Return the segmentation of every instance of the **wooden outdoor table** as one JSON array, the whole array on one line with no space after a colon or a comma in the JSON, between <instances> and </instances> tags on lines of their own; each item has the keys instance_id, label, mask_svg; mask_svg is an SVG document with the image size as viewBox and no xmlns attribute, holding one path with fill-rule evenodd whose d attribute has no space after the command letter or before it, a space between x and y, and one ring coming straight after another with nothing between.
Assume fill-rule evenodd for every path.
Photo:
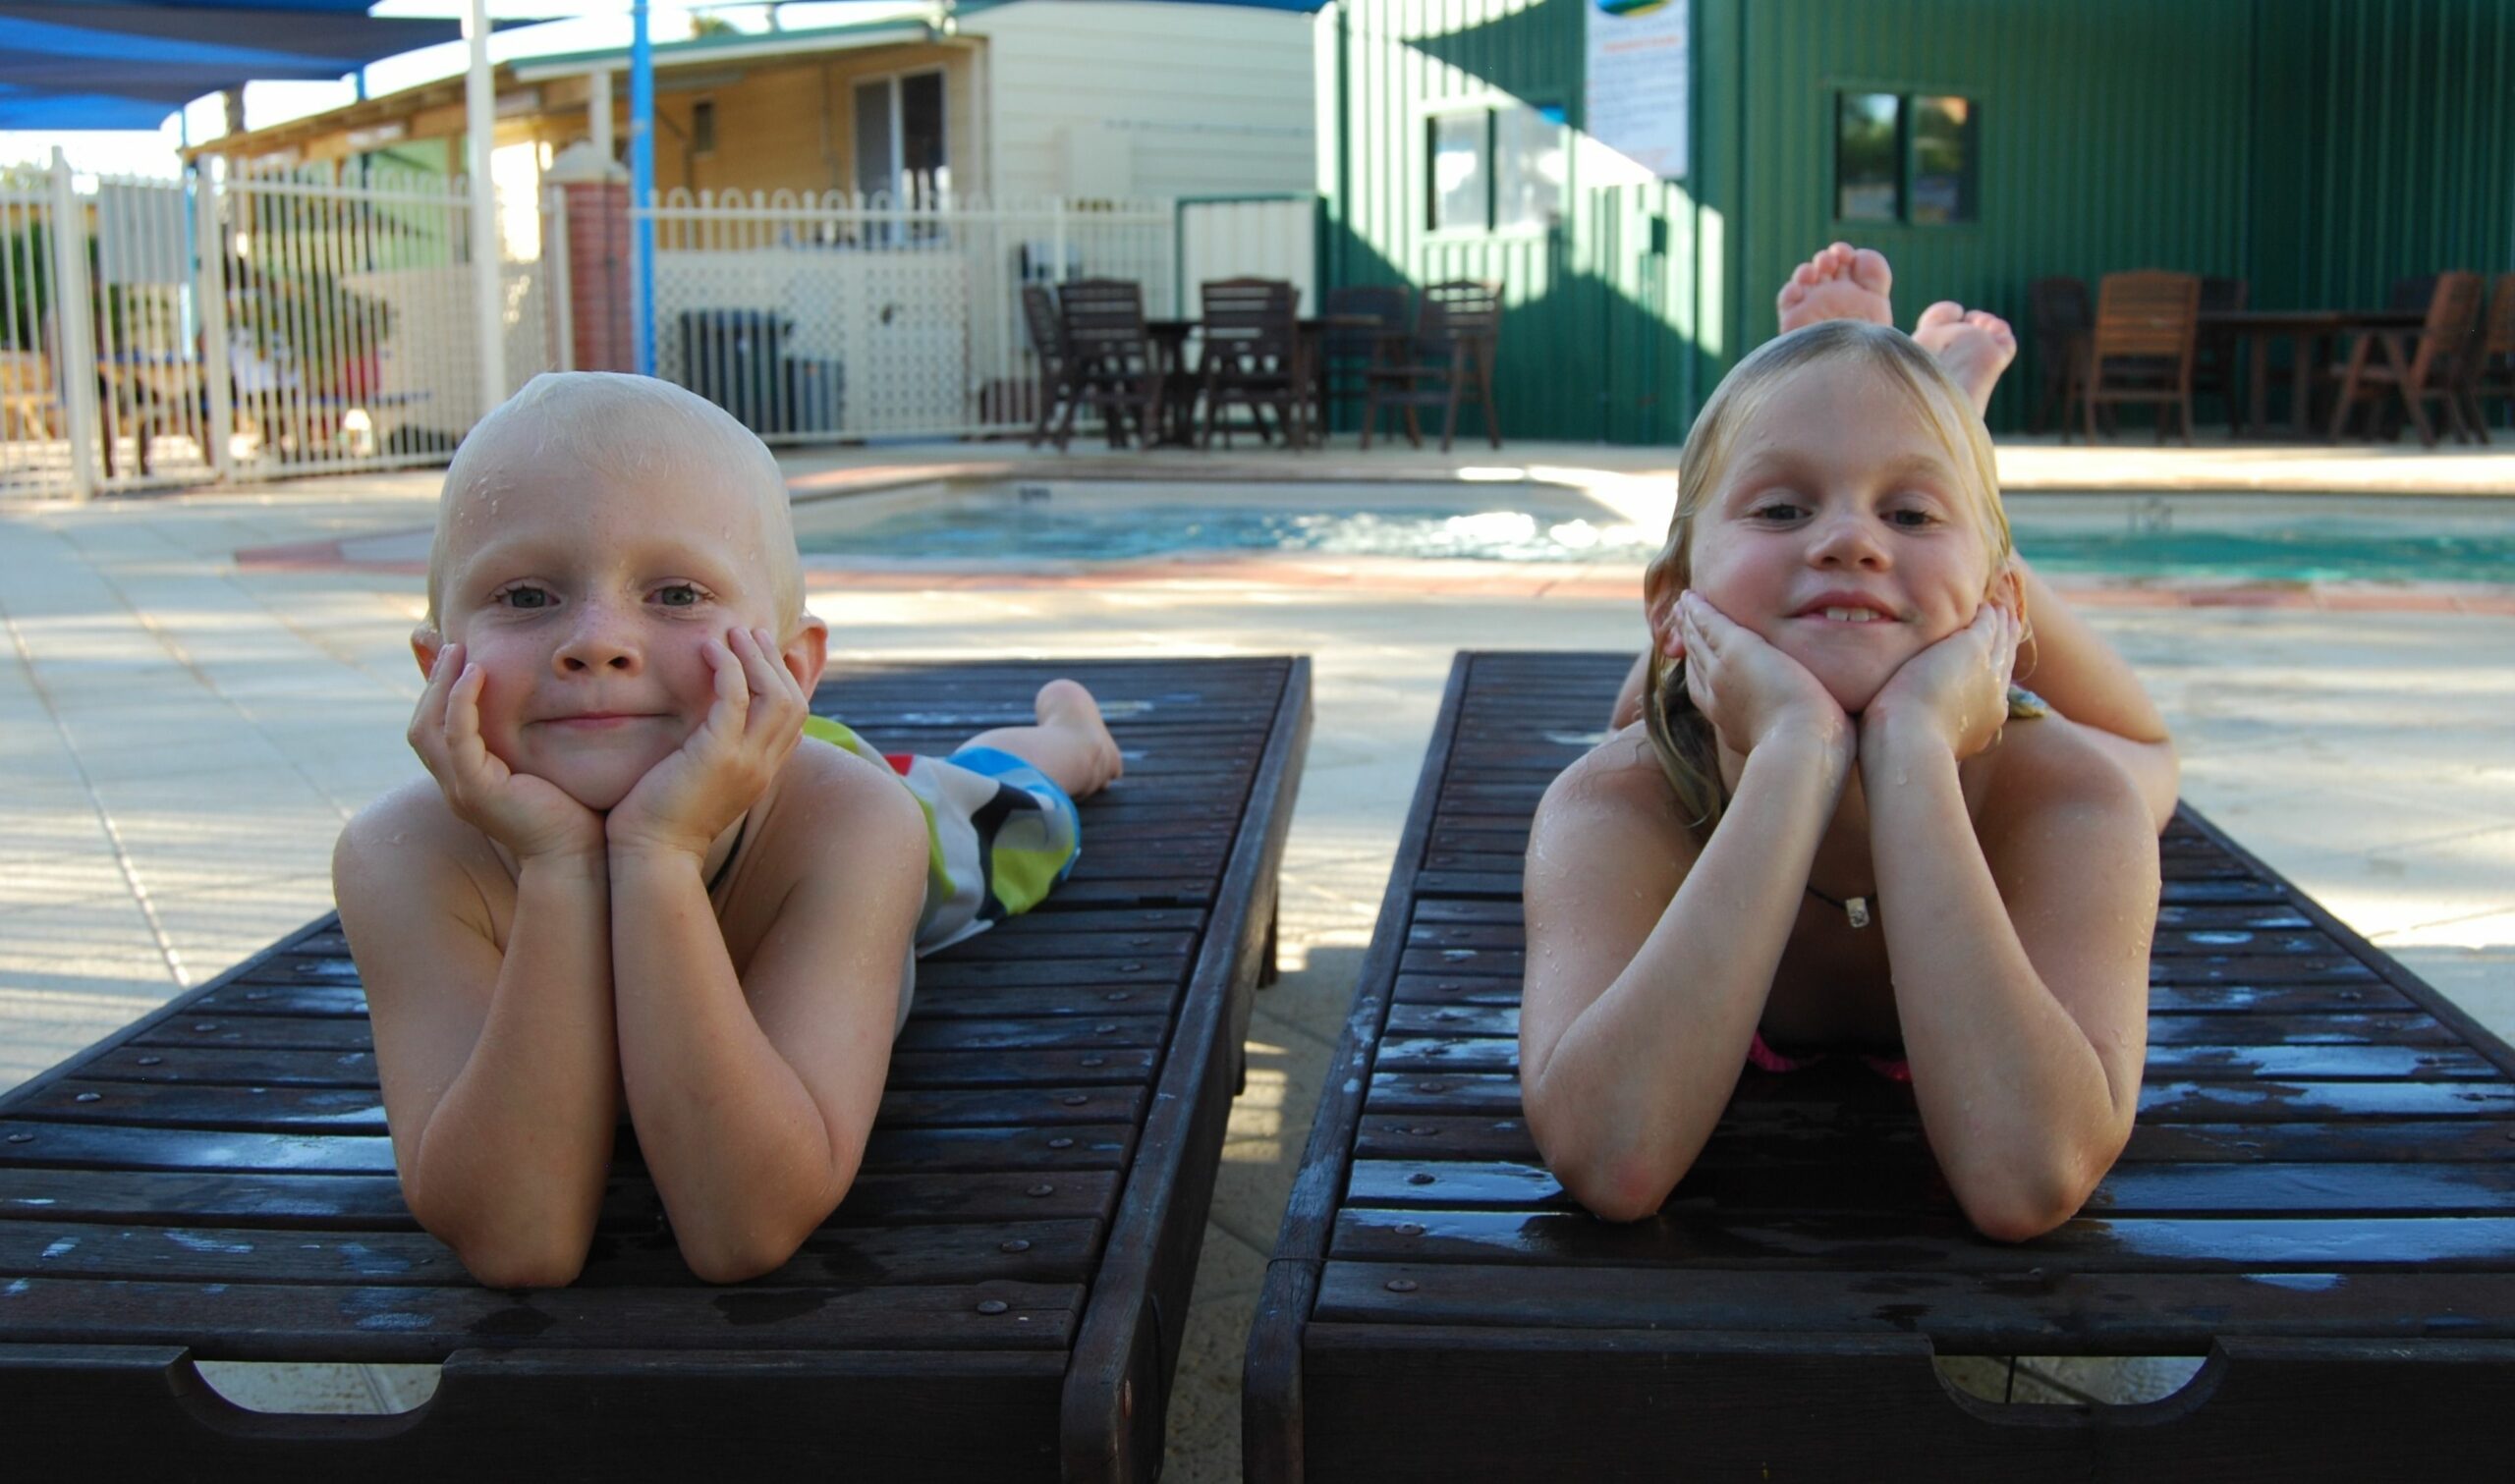
<instances>
[{"instance_id":1,"label":"wooden outdoor table","mask_svg":"<svg viewBox=\"0 0 2515 1484\"><path fill-rule=\"evenodd\" d=\"M2268 405L2271 342L2284 336L2291 341L2292 397L2290 431L2301 440L2320 436L2313 415L2313 386L2329 358L2325 350L2337 336L2356 331L2415 326L2423 322L2419 311L2374 310L2204 310L2197 320L2201 330L2223 330L2249 341L2248 426L2259 436L2269 431Z\"/></svg>"},{"instance_id":2,"label":"wooden outdoor table","mask_svg":"<svg viewBox=\"0 0 2515 1484\"><path fill-rule=\"evenodd\" d=\"M1168 1397L1256 981L1271 955L1276 876L1310 721L1306 659L835 666L813 700L883 747L943 752L981 729L1030 720L1033 691L1050 675L1074 675L1095 692L1127 760L1125 778L1082 805L1085 844L1074 874L1039 907L923 962L859 1180L827 1224L777 1273L735 1287L699 1284L679 1258L653 1187L625 1133L584 1278L564 1291L483 1290L403 1206L379 1101L363 992L332 917L0 1099L0 1426L24 1478L702 1478L821 1473L868 1479L1149 1478L1159 1468ZM415 1413L378 1417L268 1416L240 1410L207 1390L192 1358L441 1363L436 1395Z\"/></svg>"},{"instance_id":3,"label":"wooden outdoor table","mask_svg":"<svg viewBox=\"0 0 2515 1484\"><path fill-rule=\"evenodd\" d=\"M1186 343L1202 329L1202 319L1164 316L1146 320L1146 329L1167 375L1164 443L1180 447L1196 443L1195 411L1200 389L1187 373ZM1295 374L1310 385L1309 395L1314 408L1320 404L1318 380L1324 374L1322 349L1324 338L1330 331L1374 331L1377 339L1403 339L1405 331L1389 328L1374 315L1329 314L1298 318L1297 327L1304 362ZM1324 421L1317 430L1320 444L1325 444Z\"/></svg>"},{"instance_id":4,"label":"wooden outdoor table","mask_svg":"<svg viewBox=\"0 0 2515 1484\"><path fill-rule=\"evenodd\" d=\"M1964 1479L2496 1478L2515 1386L2515 1052L2187 809L2164 840L2146 1078L2131 1145L2079 1218L2036 1241L2008 1246L1973 1235L1930 1161L1910 1091L1849 1057L1778 1076L1750 1070L1701 1160L1653 1219L1616 1226L1586 1214L1543 1167L1523 1118L1514 1067L1523 960L1520 873L1531 813L1553 776L1597 742L1630 654L1463 654L1454 672L1261 1296L1245 1371L1246 1476L1254 1482L1493 1478ZM2208 1356L2182 1393L2140 1406L2000 1405L1950 1391L1934 1372L1932 1354Z\"/></svg>"}]
</instances>

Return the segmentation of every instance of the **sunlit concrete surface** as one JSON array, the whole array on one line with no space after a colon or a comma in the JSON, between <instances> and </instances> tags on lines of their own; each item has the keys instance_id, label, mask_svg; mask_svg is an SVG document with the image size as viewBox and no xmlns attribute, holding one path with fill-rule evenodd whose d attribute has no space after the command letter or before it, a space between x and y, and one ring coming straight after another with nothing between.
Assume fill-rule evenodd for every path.
<instances>
[{"instance_id":1,"label":"sunlit concrete surface","mask_svg":"<svg viewBox=\"0 0 2515 1484\"><path fill-rule=\"evenodd\" d=\"M407 649L437 476L424 471L74 505L0 502L0 1086L23 1080L329 907L328 852L339 824L378 791L419 771L400 739L420 679ZM1316 724L1283 873L1283 981L1261 993L1250 1034L1248 1089L1235 1106L1171 1414L1172 1479L1237 1478L1240 1359L1251 1310L1382 890L1452 652L1463 647L1630 648L1639 637L1630 568L1542 580L1404 564L1245 564L1100 579L922 582L821 567L810 592L841 657L1301 652L1314 656ZM2515 614L2398 597L2362 612L2316 606L2168 606L2171 593L2092 601L2092 620L2137 662L2169 716L2186 754L2186 796L2263 856L2498 1031L2515 1031ZM1174 478L1545 477L1640 504L1663 500L1673 451L1527 446L1429 453L1112 457L1081 448L1068 458L990 446L811 453L788 461L796 484L818 495L955 473L1124 470ZM2466 493L2515 486L2515 459L2463 452L2166 450L2132 443L2094 451L2023 444L2002 450L2017 482L2054 489L2242 487L2271 465L2314 469L2314 487ZM406 1406L426 1394L425 1376L314 1366L292 1374L229 1367L217 1383L265 1406L361 1410ZM2019 1392L2072 1396L2103 1383L2029 1362Z\"/></svg>"}]
</instances>

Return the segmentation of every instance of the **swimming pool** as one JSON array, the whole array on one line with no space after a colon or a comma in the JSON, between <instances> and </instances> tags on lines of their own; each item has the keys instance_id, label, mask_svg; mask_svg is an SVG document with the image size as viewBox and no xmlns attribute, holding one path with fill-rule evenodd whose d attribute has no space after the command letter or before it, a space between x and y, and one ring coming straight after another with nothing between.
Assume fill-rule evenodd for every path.
<instances>
[{"instance_id":1,"label":"swimming pool","mask_svg":"<svg viewBox=\"0 0 2515 1484\"><path fill-rule=\"evenodd\" d=\"M1363 485L1139 484L1032 481L969 488L940 485L799 506L798 536L810 561L964 570L1262 554L1639 566L1656 550L1666 520L1665 495L1616 501L1566 486L1531 482ZM2515 500L2268 495L2130 495L2019 493L2007 501L2020 549L2050 574L2137 583L2433 582L2515 586Z\"/></svg>"}]
</instances>

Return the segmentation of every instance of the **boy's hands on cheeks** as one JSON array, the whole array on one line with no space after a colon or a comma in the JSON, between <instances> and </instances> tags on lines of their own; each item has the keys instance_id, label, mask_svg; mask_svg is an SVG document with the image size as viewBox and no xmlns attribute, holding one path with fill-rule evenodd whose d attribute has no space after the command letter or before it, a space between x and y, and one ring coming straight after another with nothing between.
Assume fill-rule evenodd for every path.
<instances>
[{"instance_id":1,"label":"boy's hands on cheeks","mask_svg":"<svg viewBox=\"0 0 2515 1484\"><path fill-rule=\"evenodd\" d=\"M1821 747L1825 758L1839 768L1847 766L1854 754L1855 736L1843 708L1809 670L1751 631L1735 623L1698 592L1681 593L1668 639L1669 653L1685 660L1685 685L1695 705L1712 724L1724 744L1744 756L1776 740L1804 741Z\"/></svg>"},{"instance_id":2,"label":"boy's hands on cheeks","mask_svg":"<svg viewBox=\"0 0 2515 1484\"><path fill-rule=\"evenodd\" d=\"M486 746L481 734L479 699L486 683L484 672L467 660L463 644L450 642L439 651L408 731L408 741L438 785L453 812L520 859L600 856L605 847L604 819L547 780L515 772Z\"/></svg>"},{"instance_id":3,"label":"boy's hands on cheeks","mask_svg":"<svg viewBox=\"0 0 2515 1484\"><path fill-rule=\"evenodd\" d=\"M1862 716L1860 753L1864 760L1896 747L1917 744L1944 747L1960 763L1991 746L2007 717L2007 694L2020 642L2021 625L2015 608L1985 600L1967 627L1917 653L1899 667Z\"/></svg>"},{"instance_id":4,"label":"boy's hands on cheeks","mask_svg":"<svg viewBox=\"0 0 2515 1484\"><path fill-rule=\"evenodd\" d=\"M809 704L802 686L786 666L767 629L736 629L722 641L709 639L702 651L714 675L715 691L707 716L674 752L657 762L610 812L607 823L608 844L614 855L679 852L701 859L716 837L758 799L800 741Z\"/></svg>"}]
</instances>

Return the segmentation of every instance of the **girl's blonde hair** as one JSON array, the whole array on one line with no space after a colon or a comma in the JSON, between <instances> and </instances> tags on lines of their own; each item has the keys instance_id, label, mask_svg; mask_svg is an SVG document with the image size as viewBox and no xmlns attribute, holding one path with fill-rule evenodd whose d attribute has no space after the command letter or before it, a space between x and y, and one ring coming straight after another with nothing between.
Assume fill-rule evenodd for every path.
<instances>
[{"instance_id":1,"label":"girl's blonde hair","mask_svg":"<svg viewBox=\"0 0 2515 1484\"><path fill-rule=\"evenodd\" d=\"M1995 459L1986 428L1968 396L1931 355L1900 331L1864 321L1832 320L1781 335L1747 357L1724 378L1701 412L1680 454L1677 503L1665 543L1645 572L1645 609L1692 585L1690 543L1696 519L1726 477L1739 434L1792 372L1820 361L1847 358L1905 394L1926 425L1936 435L1961 487L1980 519L1989 550L1985 594L2008 567L2014 541L1998 493ZM1652 748L1697 836L1707 836L1726 802L1713 726L1694 705L1683 682L1683 661L1668 658L1655 633L1645 677L1644 715Z\"/></svg>"}]
</instances>

